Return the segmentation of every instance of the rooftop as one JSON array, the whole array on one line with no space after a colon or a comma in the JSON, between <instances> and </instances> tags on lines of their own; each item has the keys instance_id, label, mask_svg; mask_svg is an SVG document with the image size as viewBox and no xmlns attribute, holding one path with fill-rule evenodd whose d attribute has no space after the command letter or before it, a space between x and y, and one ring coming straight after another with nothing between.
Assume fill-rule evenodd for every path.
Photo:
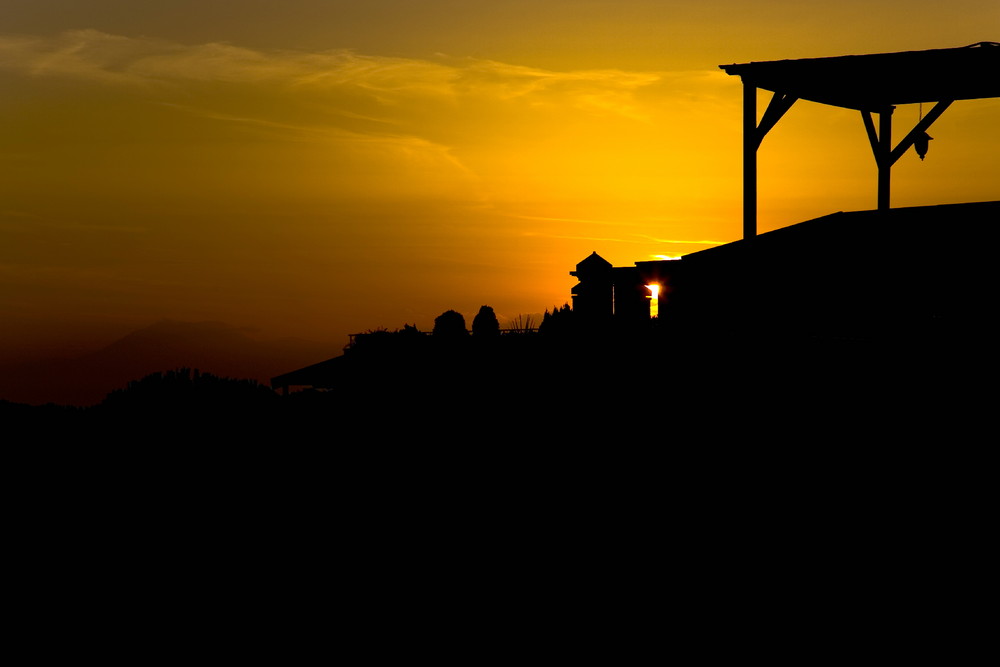
<instances>
[{"instance_id":1,"label":"rooftop","mask_svg":"<svg viewBox=\"0 0 1000 667\"><path fill-rule=\"evenodd\" d=\"M964 47L904 52L757 62L741 64L719 65L727 74L740 76L744 82L763 89L824 104L871 112L900 104L1000 97L1000 42L981 42Z\"/></svg>"}]
</instances>

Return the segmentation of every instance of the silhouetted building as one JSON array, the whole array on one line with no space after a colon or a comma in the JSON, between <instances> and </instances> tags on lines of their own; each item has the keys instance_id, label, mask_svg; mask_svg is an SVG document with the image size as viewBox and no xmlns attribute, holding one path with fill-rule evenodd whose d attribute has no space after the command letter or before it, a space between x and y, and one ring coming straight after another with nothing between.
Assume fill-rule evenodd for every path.
<instances>
[{"instance_id":1,"label":"silhouetted building","mask_svg":"<svg viewBox=\"0 0 1000 667\"><path fill-rule=\"evenodd\" d=\"M1000 240L1000 205L999 201L852 212L840 212L684 256L678 261L637 262L635 267L607 268L599 272L573 272L582 282L572 290L592 296L586 308L631 318L648 309L649 298L636 285L660 284L659 315L662 325L713 334L872 338L943 335L980 339L997 331L992 312L1000 286L996 249ZM595 266L601 258L595 254L584 260ZM595 302L599 293L604 303Z\"/></svg>"}]
</instances>

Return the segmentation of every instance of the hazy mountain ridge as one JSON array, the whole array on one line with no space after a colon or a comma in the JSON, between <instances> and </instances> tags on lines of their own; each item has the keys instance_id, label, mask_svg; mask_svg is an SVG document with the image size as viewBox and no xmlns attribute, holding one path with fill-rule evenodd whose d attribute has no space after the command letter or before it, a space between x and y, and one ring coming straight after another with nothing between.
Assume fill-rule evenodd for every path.
<instances>
[{"instance_id":1,"label":"hazy mountain ridge","mask_svg":"<svg viewBox=\"0 0 1000 667\"><path fill-rule=\"evenodd\" d=\"M258 340L242 329L222 322L189 322L163 320L132 332L94 352L71 359L51 359L21 364L0 365L0 400L37 405L47 403L86 406L100 402L108 393L148 374L182 367L193 368L222 377L246 378L266 383L274 375L337 355L341 351L338 345L292 338Z\"/></svg>"}]
</instances>

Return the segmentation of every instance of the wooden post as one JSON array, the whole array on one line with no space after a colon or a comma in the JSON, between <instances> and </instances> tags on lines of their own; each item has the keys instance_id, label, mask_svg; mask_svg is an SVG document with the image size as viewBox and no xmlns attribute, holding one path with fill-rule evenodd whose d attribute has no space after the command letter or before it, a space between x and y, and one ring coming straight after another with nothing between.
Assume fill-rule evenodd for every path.
<instances>
[{"instance_id":1,"label":"wooden post","mask_svg":"<svg viewBox=\"0 0 1000 667\"><path fill-rule=\"evenodd\" d=\"M894 108L890 106L879 111L878 153L876 157L878 172L877 199L877 210L888 210L890 206L891 171L893 160L891 159L892 147L891 139L892 115Z\"/></svg>"},{"instance_id":2,"label":"wooden post","mask_svg":"<svg viewBox=\"0 0 1000 667\"><path fill-rule=\"evenodd\" d=\"M759 143L757 128L757 116L756 105L757 89L755 84L744 81L743 122L743 238L750 239L756 236L757 220L757 150Z\"/></svg>"},{"instance_id":3,"label":"wooden post","mask_svg":"<svg viewBox=\"0 0 1000 667\"><path fill-rule=\"evenodd\" d=\"M893 149L891 140L893 107L887 107L877 111L879 115L879 129L877 133L869 110L862 110L861 115L871 146L878 170L877 203L878 210L886 210L890 209L891 168L914 143L947 108L952 104L953 100L942 100L937 102L930 112L918 122L897 146Z\"/></svg>"}]
</instances>

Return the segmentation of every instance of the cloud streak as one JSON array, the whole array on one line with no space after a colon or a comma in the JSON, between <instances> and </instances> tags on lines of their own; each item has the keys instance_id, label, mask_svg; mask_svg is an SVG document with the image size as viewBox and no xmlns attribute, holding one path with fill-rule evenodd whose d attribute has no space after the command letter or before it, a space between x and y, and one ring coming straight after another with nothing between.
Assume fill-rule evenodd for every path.
<instances>
[{"instance_id":1,"label":"cloud streak","mask_svg":"<svg viewBox=\"0 0 1000 667\"><path fill-rule=\"evenodd\" d=\"M440 56L426 60L359 53L344 49L321 51L258 50L224 43L187 44L109 34L95 30L77 30L50 37L0 36L0 69L16 76L51 82L84 82L99 87L85 92L90 97L123 92L190 116L196 116L280 142L321 142L345 146L349 152L364 147L395 154L404 164L449 170L459 179L488 180L492 169L494 178L507 178L505 164L528 161L533 152L540 156L527 171L539 171L537 178L561 178L540 164L565 147L552 145L553 140L565 142L571 151L582 149L571 137L591 132L586 126L598 123L606 143L622 132L638 133L658 123L665 111L664 99L682 81L695 82L706 91L716 85L702 73L634 72L615 70L556 71L483 59Z\"/></svg>"},{"instance_id":2,"label":"cloud streak","mask_svg":"<svg viewBox=\"0 0 1000 667\"><path fill-rule=\"evenodd\" d=\"M62 77L125 85L161 85L193 83L277 85L290 93L303 90L316 94L352 91L391 108L410 98L437 98L444 101L480 98L509 102L517 99L529 104L551 103L551 99L597 113L642 118L644 105L634 97L638 92L669 84L679 77L695 81L706 73L631 72L616 70L555 71L481 59L439 57L436 61L362 54L345 49L316 52L262 51L221 43L186 45L145 38L133 38L90 30L77 30L52 37L0 36L0 68L37 77Z\"/></svg>"}]
</instances>

